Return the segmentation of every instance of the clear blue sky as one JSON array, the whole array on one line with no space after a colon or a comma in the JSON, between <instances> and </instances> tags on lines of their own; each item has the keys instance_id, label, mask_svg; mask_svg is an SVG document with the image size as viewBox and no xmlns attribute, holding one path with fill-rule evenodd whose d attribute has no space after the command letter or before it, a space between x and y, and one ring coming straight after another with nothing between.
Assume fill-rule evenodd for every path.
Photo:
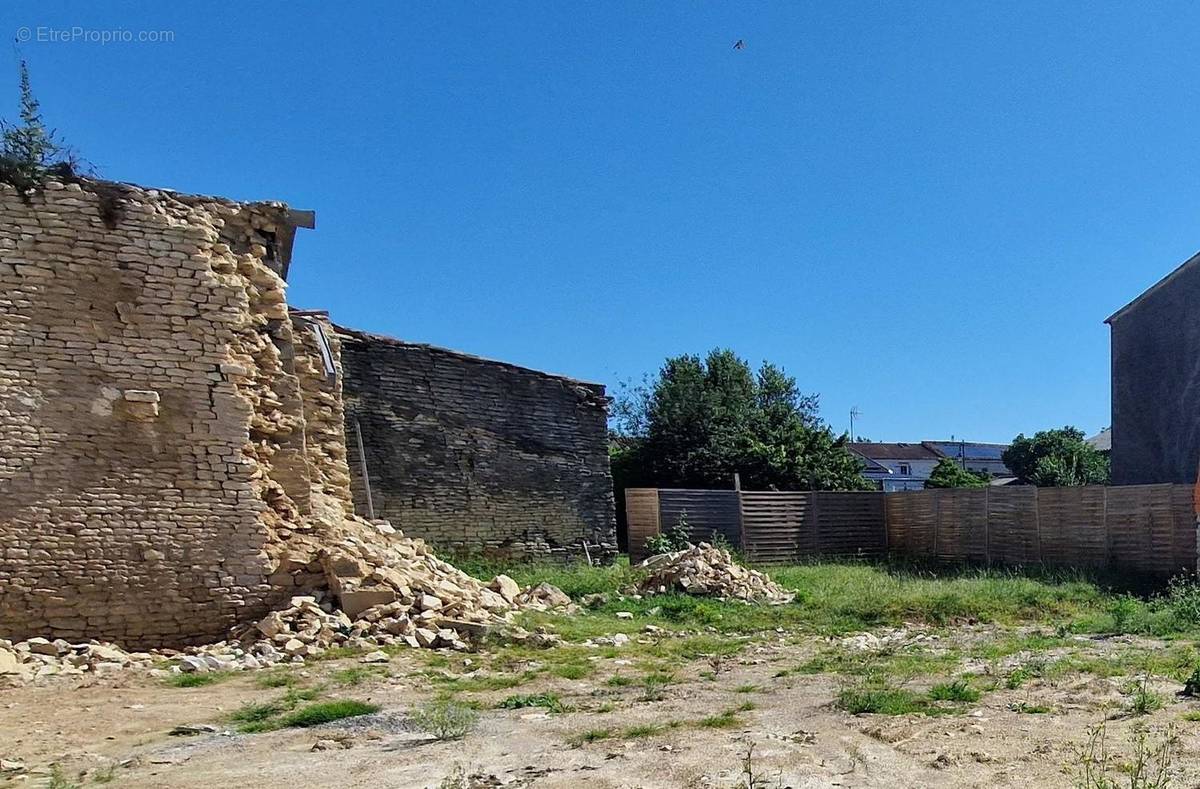
<instances>
[{"instance_id":1,"label":"clear blue sky","mask_svg":"<svg viewBox=\"0 0 1200 789\"><path fill-rule=\"evenodd\" d=\"M280 199L318 213L318 229L297 238L290 299L296 306L330 309L338 322L611 384L656 369L665 356L727 345L751 360L775 360L822 398L824 417L843 430L851 404L861 407L860 432L879 441L956 436L990 441L1069 422L1091 432L1109 423L1108 331L1102 320L1200 247L1200 61L1193 57L1200 7L1193 3L618 3L104 3L7 4L0 14L7 37L26 25L33 40L23 46L46 117L109 178L245 199ZM173 43L38 42L38 27L174 31ZM0 107L15 110L15 66Z\"/></svg>"}]
</instances>

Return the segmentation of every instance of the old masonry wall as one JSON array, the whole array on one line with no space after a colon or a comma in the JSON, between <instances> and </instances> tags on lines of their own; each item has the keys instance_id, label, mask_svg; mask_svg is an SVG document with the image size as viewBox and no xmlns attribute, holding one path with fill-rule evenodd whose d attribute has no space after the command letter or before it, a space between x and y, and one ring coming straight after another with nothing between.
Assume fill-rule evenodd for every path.
<instances>
[{"instance_id":1,"label":"old masonry wall","mask_svg":"<svg viewBox=\"0 0 1200 789\"><path fill-rule=\"evenodd\" d=\"M295 591L321 582L314 531L321 528L320 513L350 510L344 449L336 449L341 407L313 363L304 338L297 351L275 254L287 207L277 203L244 204L107 183L51 183L27 197L0 184L0 368L0 637L110 638L131 647L186 644L224 637L231 626L260 615ZM313 452L342 458L315 476L306 461ZM309 443L307 415L313 417L315 443Z\"/></svg>"}]
</instances>

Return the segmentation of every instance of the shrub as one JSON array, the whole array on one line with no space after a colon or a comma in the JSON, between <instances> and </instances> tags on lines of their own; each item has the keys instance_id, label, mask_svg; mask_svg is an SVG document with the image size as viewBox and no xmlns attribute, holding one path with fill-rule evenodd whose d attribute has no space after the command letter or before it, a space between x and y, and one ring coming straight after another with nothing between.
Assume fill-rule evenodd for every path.
<instances>
[{"instance_id":1,"label":"shrub","mask_svg":"<svg viewBox=\"0 0 1200 789\"><path fill-rule=\"evenodd\" d=\"M662 532L647 539L646 544L646 549L650 554L654 555L684 550L690 546L687 518L686 510L681 511L676 524L667 531Z\"/></svg>"},{"instance_id":2,"label":"shrub","mask_svg":"<svg viewBox=\"0 0 1200 789\"><path fill-rule=\"evenodd\" d=\"M439 740L461 739L473 729L479 719L476 711L460 703L448 699L428 703L410 713L410 719L419 729L428 733Z\"/></svg>"},{"instance_id":3,"label":"shrub","mask_svg":"<svg viewBox=\"0 0 1200 789\"><path fill-rule=\"evenodd\" d=\"M1129 594L1124 594L1116 597L1109 605L1109 612L1113 620L1113 632L1120 634L1132 632L1136 619L1142 612L1144 604L1135 597Z\"/></svg>"},{"instance_id":4,"label":"shrub","mask_svg":"<svg viewBox=\"0 0 1200 789\"><path fill-rule=\"evenodd\" d=\"M1148 687L1149 674L1147 673L1140 682L1131 683L1125 691L1130 697L1128 708L1130 714L1137 716L1145 715L1162 708L1164 703L1162 697L1152 691Z\"/></svg>"},{"instance_id":5,"label":"shrub","mask_svg":"<svg viewBox=\"0 0 1200 789\"><path fill-rule=\"evenodd\" d=\"M1178 628L1185 629L1200 626L1200 583L1192 576L1177 576L1169 582L1166 604L1172 615Z\"/></svg>"},{"instance_id":6,"label":"shrub","mask_svg":"<svg viewBox=\"0 0 1200 789\"><path fill-rule=\"evenodd\" d=\"M1185 681L1184 688L1180 691L1180 695L1192 697L1196 697L1200 696L1200 665L1194 669L1190 675Z\"/></svg>"}]
</instances>

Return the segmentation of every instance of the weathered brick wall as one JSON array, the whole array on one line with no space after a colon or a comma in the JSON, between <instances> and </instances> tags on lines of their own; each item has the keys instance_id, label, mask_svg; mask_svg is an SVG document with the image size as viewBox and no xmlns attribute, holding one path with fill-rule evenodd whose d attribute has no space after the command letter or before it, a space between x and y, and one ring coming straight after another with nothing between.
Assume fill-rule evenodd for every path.
<instances>
[{"instance_id":1,"label":"weathered brick wall","mask_svg":"<svg viewBox=\"0 0 1200 789\"><path fill-rule=\"evenodd\" d=\"M0 636L105 637L133 646L185 643L223 637L231 625L261 613L291 589L269 580L305 584L307 559L279 565L300 505L290 497L285 463L277 475L272 460L304 440L299 378L289 372L285 349L290 328L272 243L285 208L278 204L242 205L108 184L52 184L25 200L10 187L0 186L0 539Z\"/></svg>"},{"instance_id":2,"label":"weathered brick wall","mask_svg":"<svg viewBox=\"0 0 1200 789\"><path fill-rule=\"evenodd\" d=\"M367 503L356 444L355 419L361 429L376 516L387 519L406 533L455 551L520 556L582 556L585 539L594 556L610 557L616 549L612 487L607 449L605 387L431 347L339 328L345 379L343 383L349 463L356 512L367 515Z\"/></svg>"}]
</instances>

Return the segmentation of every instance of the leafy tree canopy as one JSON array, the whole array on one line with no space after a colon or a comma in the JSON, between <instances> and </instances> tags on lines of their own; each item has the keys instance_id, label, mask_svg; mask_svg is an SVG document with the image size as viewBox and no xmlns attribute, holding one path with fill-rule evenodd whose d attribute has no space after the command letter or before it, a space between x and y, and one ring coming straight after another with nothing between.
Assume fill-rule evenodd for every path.
<instances>
[{"instance_id":1,"label":"leafy tree canopy","mask_svg":"<svg viewBox=\"0 0 1200 789\"><path fill-rule=\"evenodd\" d=\"M974 488L988 486L988 476L964 469L957 461L948 457L942 457L936 464L925 484L925 488Z\"/></svg>"},{"instance_id":2,"label":"leafy tree canopy","mask_svg":"<svg viewBox=\"0 0 1200 789\"><path fill-rule=\"evenodd\" d=\"M618 486L639 485L666 487L729 487L734 473L738 472L745 488L846 490L871 488L861 474L861 462L845 449L846 437L836 437L818 416L818 396L801 393L794 379L777 366L766 362L756 372L732 351L715 349L704 358L690 354L668 359L656 377L618 397L613 410L613 425L617 440L613 467Z\"/></svg>"},{"instance_id":3,"label":"leafy tree canopy","mask_svg":"<svg viewBox=\"0 0 1200 789\"><path fill-rule=\"evenodd\" d=\"M1109 462L1106 456L1085 442L1083 432L1070 426L1064 428L1037 432L1032 438L1019 434L1002 456L1004 462L1023 483L1045 487L1107 484L1109 477Z\"/></svg>"}]
</instances>

